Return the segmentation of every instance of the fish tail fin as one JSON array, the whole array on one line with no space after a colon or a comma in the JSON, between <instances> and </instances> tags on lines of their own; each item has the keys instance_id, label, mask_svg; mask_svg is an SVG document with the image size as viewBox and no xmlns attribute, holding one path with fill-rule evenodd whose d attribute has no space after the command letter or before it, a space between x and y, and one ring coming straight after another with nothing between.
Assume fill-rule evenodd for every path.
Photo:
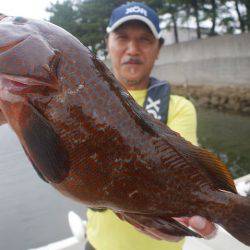
<instances>
[{"instance_id":1,"label":"fish tail fin","mask_svg":"<svg viewBox=\"0 0 250 250\"><path fill-rule=\"evenodd\" d=\"M222 226L233 236L240 241L245 244L249 246L250 246L250 197L244 197L236 194L232 194L228 193L233 199L232 208L231 212L227 218L224 217L224 222Z\"/></svg>"}]
</instances>

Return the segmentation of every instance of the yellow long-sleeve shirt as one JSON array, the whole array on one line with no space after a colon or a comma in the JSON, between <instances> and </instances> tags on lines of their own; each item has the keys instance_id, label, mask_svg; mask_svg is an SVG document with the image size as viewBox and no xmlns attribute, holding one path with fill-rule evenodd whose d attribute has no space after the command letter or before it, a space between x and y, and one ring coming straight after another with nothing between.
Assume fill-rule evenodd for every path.
<instances>
[{"instance_id":1,"label":"yellow long-sleeve shirt","mask_svg":"<svg viewBox=\"0 0 250 250\"><path fill-rule=\"evenodd\" d=\"M137 231L133 226L126 222L120 220L112 211L108 210L104 212L94 212L88 209L87 215L88 219L87 232L88 239L93 246L98 250L181 250L184 242L184 240L176 243L175 242L159 241ZM196 145L197 145L196 130L196 112L192 103L183 97L175 95L170 96L169 106L168 121L167 125L173 130L177 132L187 140ZM135 90L130 92L130 93L139 105L142 106L146 97L147 90Z\"/></svg>"}]
</instances>

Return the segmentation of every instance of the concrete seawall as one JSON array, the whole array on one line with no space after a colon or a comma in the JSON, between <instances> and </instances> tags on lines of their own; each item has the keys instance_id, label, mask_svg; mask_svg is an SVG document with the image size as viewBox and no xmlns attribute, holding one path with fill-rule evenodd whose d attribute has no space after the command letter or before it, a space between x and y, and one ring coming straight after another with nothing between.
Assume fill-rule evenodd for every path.
<instances>
[{"instance_id":1,"label":"concrete seawall","mask_svg":"<svg viewBox=\"0 0 250 250\"><path fill-rule=\"evenodd\" d=\"M153 74L162 79L166 79L173 84L183 85L246 85L250 87L250 34L244 34L240 35L228 35L209 38L195 41L176 44L162 48L160 56L156 63Z\"/></svg>"},{"instance_id":2,"label":"concrete seawall","mask_svg":"<svg viewBox=\"0 0 250 250\"><path fill-rule=\"evenodd\" d=\"M219 110L240 113L250 115L250 87L242 86L237 85L237 86L230 85L230 86L203 85L202 85L172 85L172 93L184 96L191 100L198 106L210 108L214 108Z\"/></svg>"},{"instance_id":3,"label":"concrete seawall","mask_svg":"<svg viewBox=\"0 0 250 250\"><path fill-rule=\"evenodd\" d=\"M161 54L154 68L153 73L157 78L168 80L172 85L172 89L173 93L183 95L191 99L199 106L215 108L221 110L238 112L250 115L250 34L243 34L239 35L228 35L209 38L202 40L172 45L162 48Z\"/></svg>"},{"instance_id":4,"label":"concrete seawall","mask_svg":"<svg viewBox=\"0 0 250 250\"><path fill-rule=\"evenodd\" d=\"M186 42L163 47L159 57L153 70L153 75L160 79L169 81L172 86L172 92L183 95L195 101L197 105L202 106L215 108L223 110L239 112L250 115L250 33L245 34L218 36L196 41ZM109 61L106 61L107 65L111 65Z\"/></svg>"}]
</instances>

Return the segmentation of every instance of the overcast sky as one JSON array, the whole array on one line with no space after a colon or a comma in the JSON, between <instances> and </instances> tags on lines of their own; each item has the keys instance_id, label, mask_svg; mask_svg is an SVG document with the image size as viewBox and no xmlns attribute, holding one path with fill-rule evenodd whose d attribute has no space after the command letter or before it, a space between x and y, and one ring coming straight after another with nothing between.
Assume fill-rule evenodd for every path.
<instances>
[{"instance_id":1,"label":"overcast sky","mask_svg":"<svg viewBox=\"0 0 250 250\"><path fill-rule=\"evenodd\" d=\"M55 0L0 0L0 13L7 14L5 15L20 16L27 17L37 19L48 19L50 13L46 12L46 7L50 6L50 3L54 3L57 1Z\"/></svg>"}]
</instances>

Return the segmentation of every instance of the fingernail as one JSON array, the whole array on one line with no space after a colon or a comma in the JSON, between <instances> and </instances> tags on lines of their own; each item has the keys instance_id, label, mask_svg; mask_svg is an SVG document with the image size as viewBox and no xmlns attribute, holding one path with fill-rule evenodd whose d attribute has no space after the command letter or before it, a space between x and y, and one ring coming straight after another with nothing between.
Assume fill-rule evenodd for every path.
<instances>
[{"instance_id":1,"label":"fingernail","mask_svg":"<svg viewBox=\"0 0 250 250\"><path fill-rule=\"evenodd\" d=\"M204 236L204 238L209 239L214 238L217 234L218 228L215 226L214 232L213 230L212 233L208 235Z\"/></svg>"},{"instance_id":2,"label":"fingernail","mask_svg":"<svg viewBox=\"0 0 250 250\"><path fill-rule=\"evenodd\" d=\"M199 216L194 216L192 219L192 220L195 225L195 229L201 230L205 228L206 224L206 220Z\"/></svg>"}]
</instances>

